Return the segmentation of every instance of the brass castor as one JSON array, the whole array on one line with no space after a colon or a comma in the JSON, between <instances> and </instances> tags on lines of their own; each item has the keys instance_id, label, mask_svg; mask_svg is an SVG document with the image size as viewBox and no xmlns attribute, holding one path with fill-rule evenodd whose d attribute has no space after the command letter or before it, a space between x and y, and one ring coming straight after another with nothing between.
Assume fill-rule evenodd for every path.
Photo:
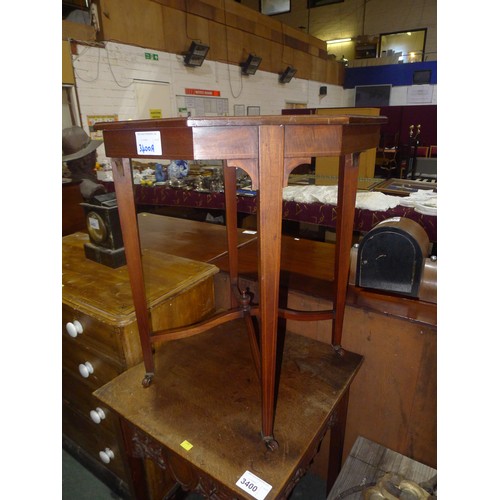
<instances>
[{"instance_id":1,"label":"brass castor","mask_svg":"<svg viewBox=\"0 0 500 500\"><path fill-rule=\"evenodd\" d=\"M340 345L336 345L332 346L334 350L334 353L341 358L345 356L346 352Z\"/></svg>"},{"instance_id":2,"label":"brass castor","mask_svg":"<svg viewBox=\"0 0 500 500\"><path fill-rule=\"evenodd\" d=\"M278 443L274 438L273 436L267 436L263 438L266 446L269 451L275 451L279 448L279 444Z\"/></svg>"},{"instance_id":3,"label":"brass castor","mask_svg":"<svg viewBox=\"0 0 500 500\"><path fill-rule=\"evenodd\" d=\"M153 374L146 373L142 381L142 386L145 388L149 387L151 385L153 377Z\"/></svg>"}]
</instances>

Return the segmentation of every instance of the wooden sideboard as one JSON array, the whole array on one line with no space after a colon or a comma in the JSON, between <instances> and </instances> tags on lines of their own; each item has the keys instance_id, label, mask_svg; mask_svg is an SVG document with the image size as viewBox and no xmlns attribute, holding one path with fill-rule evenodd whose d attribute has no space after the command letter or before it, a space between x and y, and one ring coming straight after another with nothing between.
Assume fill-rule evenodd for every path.
<instances>
[{"instance_id":1,"label":"wooden sideboard","mask_svg":"<svg viewBox=\"0 0 500 500\"><path fill-rule=\"evenodd\" d=\"M115 431L115 423L112 415L100 407L92 392L132 366L141 362L142 356L127 267L112 269L85 258L83 244L88 241L88 234L76 233L62 238L63 291L62 296L62 377L63 413L62 426L64 446L114 490L126 497L128 490L128 476L123 462L120 439ZM187 325L205 318L214 312L214 290L213 277L219 270L213 265L155 251L153 242L142 250L148 303L151 313L151 322L157 328L173 328ZM138 379L138 390L143 389ZM221 252L214 249L214 256Z\"/></svg>"}]
</instances>

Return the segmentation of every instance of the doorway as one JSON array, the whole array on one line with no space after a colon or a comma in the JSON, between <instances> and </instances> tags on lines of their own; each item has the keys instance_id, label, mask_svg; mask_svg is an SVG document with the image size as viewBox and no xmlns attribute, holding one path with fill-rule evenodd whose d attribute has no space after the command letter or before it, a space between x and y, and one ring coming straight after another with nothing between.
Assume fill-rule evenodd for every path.
<instances>
[{"instance_id":1,"label":"doorway","mask_svg":"<svg viewBox=\"0 0 500 500\"><path fill-rule=\"evenodd\" d=\"M166 82L144 81L135 80L134 84L136 95L137 115L136 119L158 119L172 117L172 108L171 101L170 84Z\"/></svg>"}]
</instances>

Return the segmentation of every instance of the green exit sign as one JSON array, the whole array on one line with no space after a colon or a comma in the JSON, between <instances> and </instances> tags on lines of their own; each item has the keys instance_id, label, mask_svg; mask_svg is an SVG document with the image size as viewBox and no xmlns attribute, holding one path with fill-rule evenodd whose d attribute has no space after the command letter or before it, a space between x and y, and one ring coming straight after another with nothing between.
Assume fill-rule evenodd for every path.
<instances>
[{"instance_id":1,"label":"green exit sign","mask_svg":"<svg viewBox=\"0 0 500 500\"><path fill-rule=\"evenodd\" d=\"M158 61L158 54L154 53L145 52L145 59L149 60L153 60Z\"/></svg>"}]
</instances>

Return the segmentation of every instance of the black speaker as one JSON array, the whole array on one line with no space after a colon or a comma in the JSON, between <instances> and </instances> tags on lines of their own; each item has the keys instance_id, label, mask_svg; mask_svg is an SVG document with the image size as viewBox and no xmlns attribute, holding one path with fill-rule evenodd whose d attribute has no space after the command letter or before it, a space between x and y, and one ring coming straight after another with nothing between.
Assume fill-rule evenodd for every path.
<instances>
[{"instance_id":1,"label":"black speaker","mask_svg":"<svg viewBox=\"0 0 500 500\"><path fill-rule=\"evenodd\" d=\"M327 87L325 86L321 86L319 90L319 94L320 96L324 96L327 95Z\"/></svg>"}]
</instances>

